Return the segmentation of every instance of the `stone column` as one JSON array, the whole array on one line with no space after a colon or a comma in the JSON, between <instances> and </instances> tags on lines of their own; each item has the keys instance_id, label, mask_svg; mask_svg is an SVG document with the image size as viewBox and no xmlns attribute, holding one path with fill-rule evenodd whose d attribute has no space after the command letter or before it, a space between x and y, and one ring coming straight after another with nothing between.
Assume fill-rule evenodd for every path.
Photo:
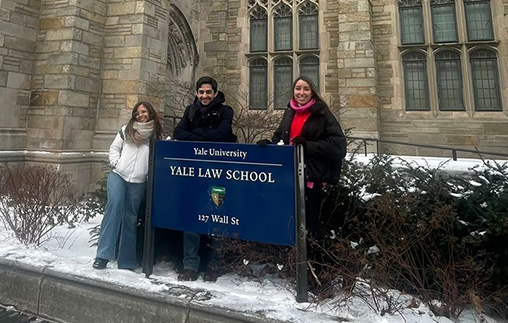
<instances>
[{"instance_id":1,"label":"stone column","mask_svg":"<svg viewBox=\"0 0 508 323\"><path fill-rule=\"evenodd\" d=\"M242 1L225 1L227 0L213 1L208 0L201 2L201 26L198 38L200 58L202 57L203 66L202 75L209 75L217 79L221 89L225 92L227 96L238 92L241 81L241 75L240 54L243 50L241 29L237 22L239 13L240 12L246 13L244 9L240 7Z\"/></svg>"},{"instance_id":2,"label":"stone column","mask_svg":"<svg viewBox=\"0 0 508 323\"><path fill-rule=\"evenodd\" d=\"M339 4L339 39L337 51L339 90L341 105L346 108L342 110L341 117L344 128L352 128L352 136L379 138L379 113L378 108L376 60L373 41L371 4L370 0L341 0Z\"/></svg>"},{"instance_id":3,"label":"stone column","mask_svg":"<svg viewBox=\"0 0 508 323\"><path fill-rule=\"evenodd\" d=\"M35 43L37 31L39 24L39 15L41 4L41 0L27 1L0 0L0 103L2 114L0 118L0 140L3 149L24 149L26 144L26 113L29 105L30 87L32 76Z\"/></svg>"},{"instance_id":4,"label":"stone column","mask_svg":"<svg viewBox=\"0 0 508 323\"><path fill-rule=\"evenodd\" d=\"M98 122L94 139L93 148L103 150L108 148L119 128L129 120L133 106L140 100L149 100L157 110L162 111L162 99L165 90L164 83L167 64L167 40L169 1L164 0L142 1L126 1L109 1L105 31L101 81L102 89L98 114Z\"/></svg>"},{"instance_id":5,"label":"stone column","mask_svg":"<svg viewBox=\"0 0 508 323\"><path fill-rule=\"evenodd\" d=\"M27 129L28 139L27 148L59 152L68 151L90 151L92 138L94 134L100 88L100 77L102 46L106 9L106 0L90 1L79 1L43 0L40 23L35 52L35 65Z\"/></svg>"}]
</instances>

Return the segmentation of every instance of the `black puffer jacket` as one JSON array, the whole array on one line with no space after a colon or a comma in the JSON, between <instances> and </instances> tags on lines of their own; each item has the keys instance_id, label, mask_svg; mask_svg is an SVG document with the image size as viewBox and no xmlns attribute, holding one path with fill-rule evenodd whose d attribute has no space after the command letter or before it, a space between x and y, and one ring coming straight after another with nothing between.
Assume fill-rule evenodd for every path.
<instances>
[{"instance_id":1,"label":"black puffer jacket","mask_svg":"<svg viewBox=\"0 0 508 323\"><path fill-rule=\"evenodd\" d=\"M220 90L217 95L211 103L207 106L202 106L196 96L193 104L186 107L184 114L174 131L174 139L188 141L235 142L236 138L232 132L233 109L227 105L222 105L225 101L225 96Z\"/></svg>"},{"instance_id":2,"label":"black puffer jacket","mask_svg":"<svg viewBox=\"0 0 508 323\"><path fill-rule=\"evenodd\" d=\"M310 181L323 182L334 184L339 180L342 161L346 154L346 143L343 131L340 126L335 117L325 103L321 101L317 101L310 109L311 113L302 128L301 134L306 140L305 160L306 168L306 179ZM288 106L287 110L285 111L280 125L276 131L272 139L272 143L277 143L282 139L285 144L289 144L291 123L296 112Z\"/></svg>"}]
</instances>

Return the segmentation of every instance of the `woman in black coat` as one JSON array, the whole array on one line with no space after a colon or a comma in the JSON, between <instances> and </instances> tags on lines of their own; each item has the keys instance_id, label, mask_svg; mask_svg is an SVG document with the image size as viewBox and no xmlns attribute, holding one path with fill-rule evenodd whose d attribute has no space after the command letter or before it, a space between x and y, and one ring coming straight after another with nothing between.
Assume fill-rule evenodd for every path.
<instances>
[{"instance_id":1,"label":"woman in black coat","mask_svg":"<svg viewBox=\"0 0 508 323\"><path fill-rule=\"evenodd\" d=\"M310 235L319 240L324 237L324 232L319 232L319 217L323 187L329 184L336 184L339 178L342 160L346 154L346 143L344 134L339 124L327 105L320 96L314 84L308 77L300 76L293 82L293 97L290 101L279 126L275 132L271 141L263 140L257 144L278 143L282 140L286 144L301 144L304 148L306 186L305 190L306 200L306 224Z\"/></svg>"}]
</instances>

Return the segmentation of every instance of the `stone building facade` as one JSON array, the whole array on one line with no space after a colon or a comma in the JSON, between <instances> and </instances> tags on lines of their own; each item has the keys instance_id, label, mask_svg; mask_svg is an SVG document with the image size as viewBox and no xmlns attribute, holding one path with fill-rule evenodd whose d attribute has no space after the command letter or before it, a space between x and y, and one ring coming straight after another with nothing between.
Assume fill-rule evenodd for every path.
<instances>
[{"instance_id":1,"label":"stone building facade","mask_svg":"<svg viewBox=\"0 0 508 323\"><path fill-rule=\"evenodd\" d=\"M277 112L278 102L283 102L292 78L303 72L312 74L323 95L333 108L344 128L350 128L353 136L471 148L508 153L508 0L195 0L0 0L0 101L2 112L0 120L0 160L54 163L75 174L80 182L91 183L96 181L108 147L119 127L128 120L132 106L139 100L149 99L163 112L172 113L171 107L183 103L177 100L179 93L203 74L214 75L231 104ZM441 42L436 29L445 23L448 16L454 19L455 38ZM472 17L491 25L491 36L473 37L468 33L476 28L470 22ZM385 147L386 151L415 154L415 148ZM453 102L455 106L446 108L443 102ZM421 39L405 39L409 36L420 35ZM262 93L265 101L255 101Z\"/></svg>"}]
</instances>

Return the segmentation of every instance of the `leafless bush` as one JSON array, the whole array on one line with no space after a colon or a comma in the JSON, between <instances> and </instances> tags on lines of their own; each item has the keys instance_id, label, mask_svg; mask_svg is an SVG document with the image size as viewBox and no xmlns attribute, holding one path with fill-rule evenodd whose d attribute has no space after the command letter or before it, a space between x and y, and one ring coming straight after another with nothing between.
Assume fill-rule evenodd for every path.
<instances>
[{"instance_id":1,"label":"leafless bush","mask_svg":"<svg viewBox=\"0 0 508 323\"><path fill-rule=\"evenodd\" d=\"M39 245L47 240L47 235L55 226L65 223L71 223L77 220L80 196L70 175L60 172L57 168L39 165L31 166L23 166L19 165L13 166L5 165L0 167L0 180L2 187L0 194L0 216L6 225L12 230L19 241L25 244L34 244Z\"/></svg>"},{"instance_id":2,"label":"leafless bush","mask_svg":"<svg viewBox=\"0 0 508 323\"><path fill-rule=\"evenodd\" d=\"M233 119L233 126L235 134L242 142L248 143L252 143L260 139L271 138L274 132L280 123L282 116L282 111L272 110L267 109L261 110L255 110L250 108L247 93L242 90L240 86L238 86L229 97L232 103L230 104L234 107L235 113Z\"/></svg>"}]
</instances>

